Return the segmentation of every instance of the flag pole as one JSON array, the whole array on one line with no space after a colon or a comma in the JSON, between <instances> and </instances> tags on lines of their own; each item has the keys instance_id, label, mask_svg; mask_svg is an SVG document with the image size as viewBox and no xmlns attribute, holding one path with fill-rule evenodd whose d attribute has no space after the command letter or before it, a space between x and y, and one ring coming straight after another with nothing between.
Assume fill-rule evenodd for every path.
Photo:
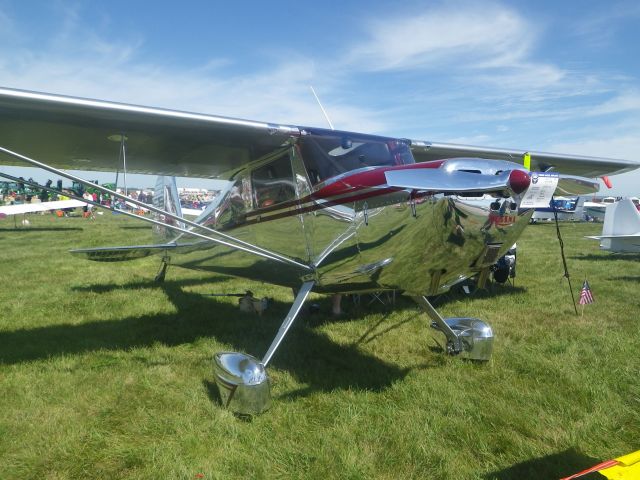
<instances>
[{"instance_id":1,"label":"flag pole","mask_svg":"<svg viewBox=\"0 0 640 480\"><path fill-rule=\"evenodd\" d=\"M554 216L557 235L559 241L561 254L562 259L564 268L564 277L567 279L574 308L576 315L578 315L578 312L575 300L574 293L572 289L571 281L564 252L564 244L562 239L558 220L558 216L556 207L554 201L554 197L552 194L551 204L553 211Z\"/></svg>"},{"instance_id":2,"label":"flag pole","mask_svg":"<svg viewBox=\"0 0 640 480\"><path fill-rule=\"evenodd\" d=\"M582 303L581 301L581 317L585 316L584 315L585 303ZM583 286L587 280L587 276L585 273L585 279L584 277ZM581 294L581 299L582 297L582 292Z\"/></svg>"}]
</instances>

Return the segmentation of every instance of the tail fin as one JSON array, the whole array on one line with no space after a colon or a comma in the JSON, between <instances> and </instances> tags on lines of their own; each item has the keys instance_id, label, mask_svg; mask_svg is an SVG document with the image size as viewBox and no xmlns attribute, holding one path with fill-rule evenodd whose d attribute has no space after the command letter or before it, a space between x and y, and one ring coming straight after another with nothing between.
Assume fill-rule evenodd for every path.
<instances>
[{"instance_id":1,"label":"tail fin","mask_svg":"<svg viewBox=\"0 0 640 480\"><path fill-rule=\"evenodd\" d=\"M182 217L180 201L177 189L175 177L161 176L157 177L153 200L153 205L175 215ZM156 225L154 228L154 235L159 243L169 242L177 237L176 232L168 228ZM164 223L177 226L184 229L184 224L175 220L170 218L166 218L162 215L157 215L158 219Z\"/></svg>"},{"instance_id":2,"label":"tail fin","mask_svg":"<svg viewBox=\"0 0 640 480\"><path fill-rule=\"evenodd\" d=\"M606 207L602 236L634 235L640 233L640 213L633 202L629 199L623 199Z\"/></svg>"},{"instance_id":3,"label":"tail fin","mask_svg":"<svg viewBox=\"0 0 640 480\"><path fill-rule=\"evenodd\" d=\"M602 235L600 236L587 237L600 241L600 248L614 252L640 252L640 214L635 205L630 199L626 199L607 206L605 216Z\"/></svg>"}]
</instances>

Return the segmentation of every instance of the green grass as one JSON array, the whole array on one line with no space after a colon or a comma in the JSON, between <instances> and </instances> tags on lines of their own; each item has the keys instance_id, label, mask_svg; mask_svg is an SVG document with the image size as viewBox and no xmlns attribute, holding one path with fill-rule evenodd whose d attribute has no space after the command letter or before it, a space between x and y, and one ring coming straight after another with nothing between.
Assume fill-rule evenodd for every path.
<instances>
[{"instance_id":1,"label":"green grass","mask_svg":"<svg viewBox=\"0 0 640 480\"><path fill-rule=\"evenodd\" d=\"M553 479L640 448L639 311L640 257L600 253L597 243L581 237L599 232L600 225L564 224L562 230L576 298L585 275L590 281L596 301L579 316L574 314L553 225L530 226L519 243L517 284L466 297L452 294L438 299L438 308L444 316L476 316L490 322L496 335L493 360L483 365L444 356L437 349L426 319L409 300L399 298L395 310L376 305L357 308L345 302L347 314L338 320L329 317L330 299L315 295L324 312L298 319L271 364L273 403L271 410L251 420L238 418L220 406L212 375L211 358L215 351L236 350L263 356L292 300L289 289L170 267L164 286L153 283L158 257L123 263L90 263L65 253L69 248L149 242L151 233L131 220L106 214L94 221L33 215L31 228L14 230L11 218L0 222L0 279L0 479L133 478L323 478ZM261 317L240 313L234 298L208 297L201 294L245 291L275 298L274 306Z\"/></svg>"}]
</instances>

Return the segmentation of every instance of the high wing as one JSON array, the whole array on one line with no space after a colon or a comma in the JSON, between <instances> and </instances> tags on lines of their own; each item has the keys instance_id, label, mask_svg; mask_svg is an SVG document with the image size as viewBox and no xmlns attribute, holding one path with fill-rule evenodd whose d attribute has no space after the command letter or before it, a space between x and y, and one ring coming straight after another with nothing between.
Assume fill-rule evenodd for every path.
<instances>
[{"instance_id":1,"label":"high wing","mask_svg":"<svg viewBox=\"0 0 640 480\"><path fill-rule=\"evenodd\" d=\"M76 208L85 206L86 203L75 200L60 200L62 201L57 201L37 203L30 203L14 205L0 206L0 214L9 215L13 215L47 211L54 210L60 210L70 208Z\"/></svg>"},{"instance_id":2,"label":"high wing","mask_svg":"<svg viewBox=\"0 0 640 480\"><path fill-rule=\"evenodd\" d=\"M521 163L524 155L528 153L531 158L531 171L546 171L550 170L578 176L593 178L609 175L624 173L638 168L638 162L618 159L539 152L517 149L497 148L412 140L411 145L413 154L417 162L422 162L447 158L468 157L477 157L485 159L506 160Z\"/></svg>"},{"instance_id":3,"label":"high wing","mask_svg":"<svg viewBox=\"0 0 640 480\"><path fill-rule=\"evenodd\" d=\"M134 173L210 178L231 175L234 170L251 161L279 148L301 133L297 127L116 103L0 88L0 146L40 160L58 168L103 171L114 171L122 167L119 156L122 135L126 136L127 154L127 172ZM0 156L0 164L22 165L14 159Z\"/></svg>"},{"instance_id":4,"label":"high wing","mask_svg":"<svg viewBox=\"0 0 640 480\"><path fill-rule=\"evenodd\" d=\"M0 87L0 146L40 160L54 167L84 170L113 171L121 167L119 156L121 138L126 137L127 153L127 172L209 178L229 178L240 168L249 162L279 149L306 133L305 127L267 123L216 116L10 89ZM640 164L632 161L534 152L530 152L532 169L541 170L553 169L563 173L591 177L621 173L637 168ZM508 160L522 163L523 150L478 147L423 141L410 141L413 154L417 162L456 157L473 157ZM0 155L0 164L22 165L19 160L7 155Z\"/></svg>"}]
</instances>

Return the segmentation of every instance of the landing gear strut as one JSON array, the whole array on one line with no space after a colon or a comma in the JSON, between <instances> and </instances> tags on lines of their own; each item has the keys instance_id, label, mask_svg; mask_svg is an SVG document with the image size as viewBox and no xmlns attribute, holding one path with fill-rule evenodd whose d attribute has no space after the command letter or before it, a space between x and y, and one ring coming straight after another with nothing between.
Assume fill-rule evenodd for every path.
<instances>
[{"instance_id":1,"label":"landing gear strut","mask_svg":"<svg viewBox=\"0 0 640 480\"><path fill-rule=\"evenodd\" d=\"M315 283L313 280L304 283L298 292L291 308L265 355L261 361L250 355L238 352L223 352L214 354L214 376L219 389L223 405L238 414L245 415L255 415L261 413L269 408L271 401L269 378L266 371L266 367L270 361L296 318Z\"/></svg>"},{"instance_id":2,"label":"landing gear strut","mask_svg":"<svg viewBox=\"0 0 640 480\"><path fill-rule=\"evenodd\" d=\"M447 341L446 346L446 353L453 355L459 355L463 358L481 361L488 361L491 356L493 344L493 333L491 327L483 321L473 318L443 318L435 309L425 296L417 296L412 298L429 316L432 320L431 327L441 332L445 335Z\"/></svg>"}]
</instances>

